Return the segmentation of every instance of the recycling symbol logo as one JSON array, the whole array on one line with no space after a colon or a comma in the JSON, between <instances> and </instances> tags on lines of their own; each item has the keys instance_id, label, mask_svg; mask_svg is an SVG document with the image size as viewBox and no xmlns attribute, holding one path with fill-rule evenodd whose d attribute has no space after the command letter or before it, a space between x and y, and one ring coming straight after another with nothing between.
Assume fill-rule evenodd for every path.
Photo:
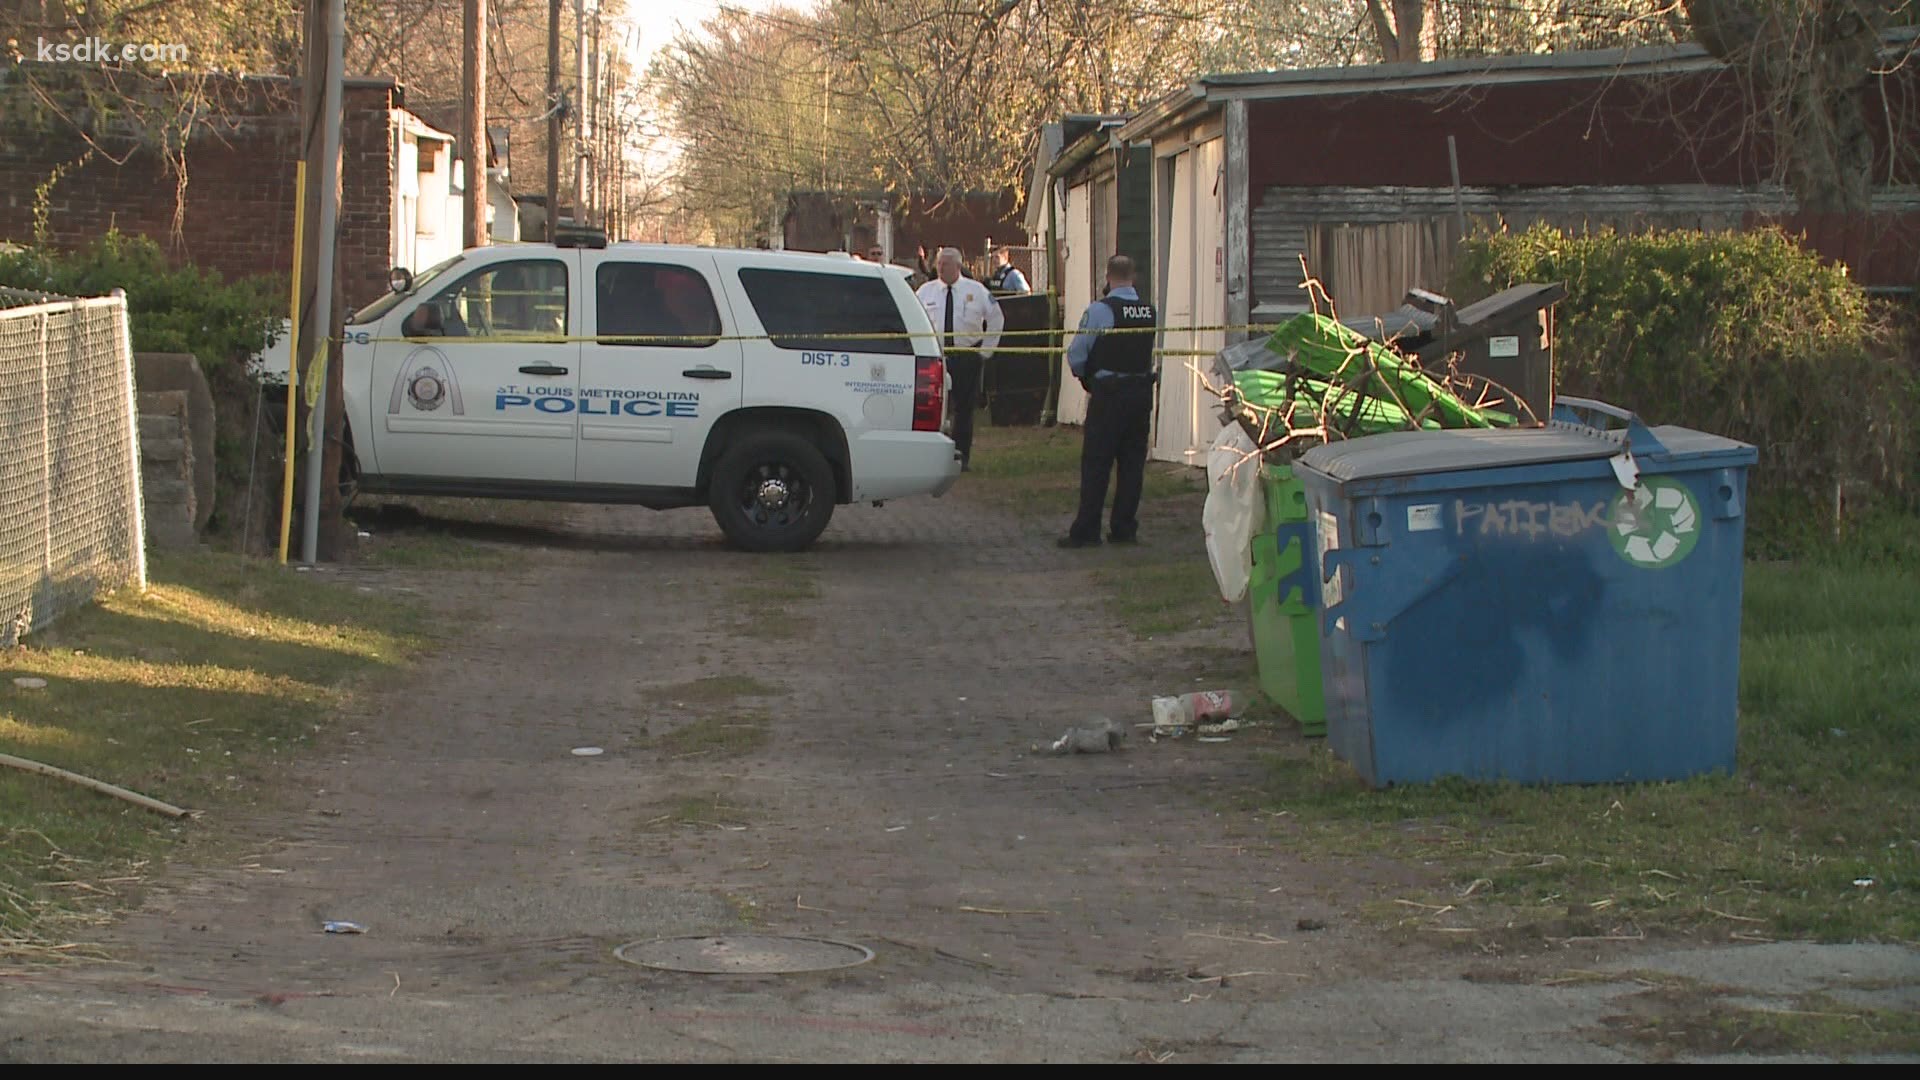
<instances>
[{"instance_id":1,"label":"recycling symbol logo","mask_svg":"<svg viewBox=\"0 0 1920 1080\"><path fill-rule=\"evenodd\" d=\"M1686 558L1698 542L1701 520L1698 506L1692 494L1685 486L1664 477L1643 478L1636 490L1621 493L1614 502L1608 534L1614 548L1627 562L1641 568L1658 569L1673 566Z\"/></svg>"}]
</instances>

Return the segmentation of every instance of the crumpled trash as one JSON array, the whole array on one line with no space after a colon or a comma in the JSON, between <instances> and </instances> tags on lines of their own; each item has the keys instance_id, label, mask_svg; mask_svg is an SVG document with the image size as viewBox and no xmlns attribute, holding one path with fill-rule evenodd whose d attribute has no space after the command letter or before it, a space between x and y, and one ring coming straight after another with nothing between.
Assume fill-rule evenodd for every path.
<instances>
[{"instance_id":1,"label":"crumpled trash","mask_svg":"<svg viewBox=\"0 0 1920 1080\"><path fill-rule=\"evenodd\" d=\"M1084 725L1070 728L1057 739L1049 743L1037 744L1033 747L1033 752L1058 755L1073 754L1107 753L1121 749L1127 738L1126 730L1107 719L1101 718Z\"/></svg>"},{"instance_id":2,"label":"crumpled trash","mask_svg":"<svg viewBox=\"0 0 1920 1080\"><path fill-rule=\"evenodd\" d=\"M1197 724L1207 725L1228 720L1232 715L1235 705L1231 691L1220 690L1190 693L1174 696L1156 697L1152 699L1153 726L1157 735L1164 735L1192 727Z\"/></svg>"},{"instance_id":3,"label":"crumpled trash","mask_svg":"<svg viewBox=\"0 0 1920 1080\"><path fill-rule=\"evenodd\" d=\"M366 934L366 927L360 924L348 921L329 920L322 923L322 931L329 934Z\"/></svg>"},{"instance_id":4,"label":"crumpled trash","mask_svg":"<svg viewBox=\"0 0 1920 1080\"><path fill-rule=\"evenodd\" d=\"M1242 722L1236 719L1229 718L1217 723L1199 725L1197 729L1201 735L1222 735L1241 730L1243 726Z\"/></svg>"}]
</instances>

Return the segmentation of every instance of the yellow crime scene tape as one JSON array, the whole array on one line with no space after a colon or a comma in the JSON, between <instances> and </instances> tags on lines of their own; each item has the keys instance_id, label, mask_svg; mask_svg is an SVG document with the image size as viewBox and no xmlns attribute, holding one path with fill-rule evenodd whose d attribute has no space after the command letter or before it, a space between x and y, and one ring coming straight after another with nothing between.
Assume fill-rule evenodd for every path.
<instances>
[{"instance_id":1,"label":"yellow crime scene tape","mask_svg":"<svg viewBox=\"0 0 1920 1080\"><path fill-rule=\"evenodd\" d=\"M704 347L725 342L769 341L795 343L820 343L817 351L853 351L831 343L937 339L950 342L958 338L981 336L970 333L880 331L734 334L566 335L523 330L485 335L425 336L349 336L353 344L403 343L408 344L432 344L456 340L463 344L518 345L543 344L600 344L633 346ZM1063 340L1083 335L1094 337L1131 334L1272 333L1274 325L1199 325L1175 327L1109 328L1090 330L1002 330L996 351L1024 354L1066 354L1066 345L1034 346L1007 342L1008 338L1040 337ZM1154 350L1155 355L1212 356L1220 349L1161 349Z\"/></svg>"}]
</instances>

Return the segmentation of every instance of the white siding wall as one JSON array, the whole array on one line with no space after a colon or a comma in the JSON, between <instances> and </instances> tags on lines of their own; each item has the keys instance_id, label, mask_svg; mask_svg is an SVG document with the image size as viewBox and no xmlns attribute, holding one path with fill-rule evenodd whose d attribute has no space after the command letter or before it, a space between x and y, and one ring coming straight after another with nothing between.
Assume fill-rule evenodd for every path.
<instances>
[{"instance_id":1,"label":"white siding wall","mask_svg":"<svg viewBox=\"0 0 1920 1080\"><path fill-rule=\"evenodd\" d=\"M1063 214L1065 235L1064 279L1061 283L1063 321L1069 331L1077 326L1082 313L1093 298L1093 261L1096 255L1093 244L1092 186L1084 184L1069 189ZM1086 396L1062 356L1059 361L1061 368L1061 382L1056 414L1059 423L1080 425L1085 420Z\"/></svg>"},{"instance_id":2,"label":"white siding wall","mask_svg":"<svg viewBox=\"0 0 1920 1080\"><path fill-rule=\"evenodd\" d=\"M1161 357L1162 378L1157 401L1152 454L1155 459L1203 466L1205 454L1219 430L1216 399L1196 369L1205 369L1207 356L1224 347L1224 333L1216 330L1193 331L1192 327L1218 327L1225 323L1223 139L1215 138L1156 162L1156 252L1164 269L1162 291L1163 348L1175 354Z\"/></svg>"}]
</instances>

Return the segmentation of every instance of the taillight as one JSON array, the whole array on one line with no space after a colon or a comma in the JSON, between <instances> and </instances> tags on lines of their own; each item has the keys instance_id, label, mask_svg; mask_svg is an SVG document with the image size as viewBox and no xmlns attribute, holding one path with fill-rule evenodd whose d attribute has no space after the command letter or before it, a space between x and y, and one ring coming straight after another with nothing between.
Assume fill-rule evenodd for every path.
<instances>
[{"instance_id":1,"label":"taillight","mask_svg":"<svg viewBox=\"0 0 1920 1080\"><path fill-rule=\"evenodd\" d=\"M937 357L916 357L913 414L913 430L938 432L942 429L944 416L945 375L943 359Z\"/></svg>"}]
</instances>

